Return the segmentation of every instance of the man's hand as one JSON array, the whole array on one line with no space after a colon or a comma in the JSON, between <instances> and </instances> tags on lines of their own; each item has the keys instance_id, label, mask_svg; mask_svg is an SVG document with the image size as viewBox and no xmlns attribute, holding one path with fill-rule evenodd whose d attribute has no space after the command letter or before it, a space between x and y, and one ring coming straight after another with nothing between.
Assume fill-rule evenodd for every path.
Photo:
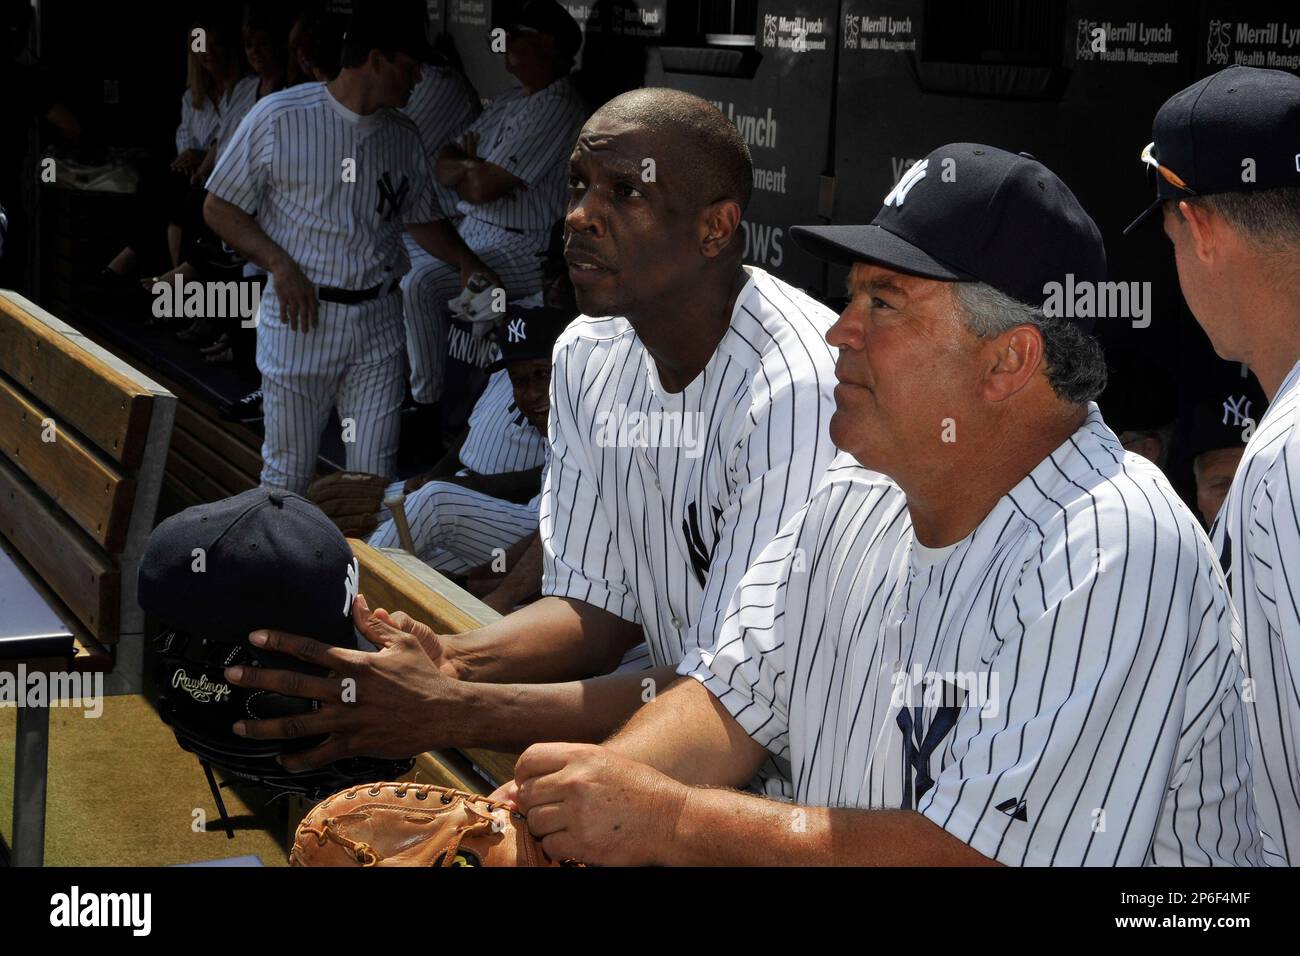
<instances>
[{"instance_id":1,"label":"man's hand","mask_svg":"<svg viewBox=\"0 0 1300 956\"><path fill-rule=\"evenodd\" d=\"M215 166L216 156L216 149L214 148L207 151L201 162L193 172L190 177L191 184L200 186L204 185L211 174Z\"/></svg>"},{"instance_id":2,"label":"man's hand","mask_svg":"<svg viewBox=\"0 0 1300 956\"><path fill-rule=\"evenodd\" d=\"M198 170L205 157L206 151L194 149L188 149L180 152L171 165L171 170L189 176Z\"/></svg>"},{"instance_id":3,"label":"man's hand","mask_svg":"<svg viewBox=\"0 0 1300 956\"><path fill-rule=\"evenodd\" d=\"M552 860L574 860L597 865L655 865L666 861L661 852L674 838L677 822L686 803L689 788L647 766L628 759L597 745L550 743L530 746L517 761L515 781L493 795L512 803L527 815L529 830L542 841L543 849Z\"/></svg>"},{"instance_id":4,"label":"man's hand","mask_svg":"<svg viewBox=\"0 0 1300 956\"><path fill-rule=\"evenodd\" d=\"M318 304L315 287L292 259L287 257L272 272L275 294L280 305L281 315L293 331L307 332L319 325Z\"/></svg>"},{"instance_id":5,"label":"man's hand","mask_svg":"<svg viewBox=\"0 0 1300 956\"><path fill-rule=\"evenodd\" d=\"M239 721L233 732L253 739L288 739L327 734L326 740L313 749L281 758L284 768L294 772L318 768L350 756L409 757L455 737L457 712L461 709L461 682L451 679L440 640L433 630L401 613L391 615L381 609L371 612L361 594L353 604L353 620L363 635L380 650L376 653L331 646L305 637L274 631L258 631L250 635L250 643L330 670L327 677L256 667L227 668L225 678L236 685L321 701L316 713L277 719Z\"/></svg>"},{"instance_id":6,"label":"man's hand","mask_svg":"<svg viewBox=\"0 0 1300 956\"><path fill-rule=\"evenodd\" d=\"M478 258L474 256L470 256L463 259L460 264L460 274L462 290L468 285L471 277L478 273L488 280L489 287L499 287L504 288L504 284L497 274Z\"/></svg>"}]
</instances>

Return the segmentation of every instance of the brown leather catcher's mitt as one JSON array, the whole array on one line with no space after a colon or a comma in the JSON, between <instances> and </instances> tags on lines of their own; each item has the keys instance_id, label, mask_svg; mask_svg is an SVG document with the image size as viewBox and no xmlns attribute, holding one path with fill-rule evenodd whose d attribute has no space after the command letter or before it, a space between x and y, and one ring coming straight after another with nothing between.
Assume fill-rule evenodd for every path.
<instances>
[{"instance_id":1,"label":"brown leather catcher's mitt","mask_svg":"<svg viewBox=\"0 0 1300 956\"><path fill-rule=\"evenodd\" d=\"M299 824L290 857L291 866L363 866L557 866L543 854L540 843L528 831L523 817L504 805L478 795L431 785L387 782L343 790L317 805Z\"/></svg>"},{"instance_id":2,"label":"brown leather catcher's mitt","mask_svg":"<svg viewBox=\"0 0 1300 956\"><path fill-rule=\"evenodd\" d=\"M339 472L315 480L308 489L307 497L318 506L347 537L364 538L374 531L379 524L375 514L383 510L384 492L390 482L383 477L357 472Z\"/></svg>"}]
</instances>

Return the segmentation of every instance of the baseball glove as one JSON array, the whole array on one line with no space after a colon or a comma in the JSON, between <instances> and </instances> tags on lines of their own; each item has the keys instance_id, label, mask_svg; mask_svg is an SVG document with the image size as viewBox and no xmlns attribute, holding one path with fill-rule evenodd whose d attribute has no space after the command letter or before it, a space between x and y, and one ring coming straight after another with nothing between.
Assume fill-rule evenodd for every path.
<instances>
[{"instance_id":1,"label":"baseball glove","mask_svg":"<svg viewBox=\"0 0 1300 956\"><path fill-rule=\"evenodd\" d=\"M557 866L544 855L540 842L529 833L521 815L483 796L432 785L387 782L341 790L315 807L298 826L290 858L291 866L309 867L438 866Z\"/></svg>"},{"instance_id":2,"label":"baseball glove","mask_svg":"<svg viewBox=\"0 0 1300 956\"><path fill-rule=\"evenodd\" d=\"M307 497L321 509L346 537L365 539L378 525L377 513L382 511L384 494L389 482L386 478L359 472L340 472L317 479L308 489Z\"/></svg>"}]
</instances>

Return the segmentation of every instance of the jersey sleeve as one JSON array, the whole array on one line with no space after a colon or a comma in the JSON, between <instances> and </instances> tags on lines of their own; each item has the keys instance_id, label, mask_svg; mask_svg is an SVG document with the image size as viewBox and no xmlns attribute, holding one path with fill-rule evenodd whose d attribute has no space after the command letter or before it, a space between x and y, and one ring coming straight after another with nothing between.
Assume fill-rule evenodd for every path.
<instances>
[{"instance_id":1,"label":"jersey sleeve","mask_svg":"<svg viewBox=\"0 0 1300 956\"><path fill-rule=\"evenodd\" d=\"M176 133L176 147L178 155L186 150L204 148L193 131L194 116L195 112L192 105L190 90L187 88L181 99L181 118Z\"/></svg>"},{"instance_id":2,"label":"jersey sleeve","mask_svg":"<svg viewBox=\"0 0 1300 956\"><path fill-rule=\"evenodd\" d=\"M256 214L270 175L275 146L274 115L262 107L270 101L264 99L247 114L236 129L229 143L220 155L206 185L208 192L235 205L250 215Z\"/></svg>"},{"instance_id":3,"label":"jersey sleeve","mask_svg":"<svg viewBox=\"0 0 1300 956\"><path fill-rule=\"evenodd\" d=\"M789 380L771 384L766 368L760 375L760 393L749 410L749 427L729 463L732 496L718 522L716 543L711 556L698 619L692 623L685 646L710 646L717 637L719 621L742 577L762 549L813 496L836 450L824 437L834 410L833 381L820 367L812 367L797 384Z\"/></svg>"},{"instance_id":4,"label":"jersey sleeve","mask_svg":"<svg viewBox=\"0 0 1300 956\"><path fill-rule=\"evenodd\" d=\"M413 134L415 138L414 149L418 157L414 167L417 171L414 185L412 201L406 206L403 216L404 223L409 224L428 223L446 216L435 188L435 180L430 167L425 159L422 145L417 134Z\"/></svg>"},{"instance_id":5,"label":"jersey sleeve","mask_svg":"<svg viewBox=\"0 0 1300 956\"><path fill-rule=\"evenodd\" d=\"M529 187L537 185L549 173L562 164L566 165L582 123L581 110L572 101L557 95L540 104L522 103L511 116L504 118L500 129L501 135L486 137L479 145L479 154L482 159L507 171Z\"/></svg>"},{"instance_id":6,"label":"jersey sleeve","mask_svg":"<svg viewBox=\"0 0 1300 956\"><path fill-rule=\"evenodd\" d=\"M816 532L816 520L809 522L809 510L820 512L820 502L814 501L795 514L742 577L718 626L717 641L710 647L690 647L678 668L678 673L699 681L724 706L750 737L778 758L789 758L789 695L787 680L786 641L789 622L796 622L801 634L820 634L825 620L825 601L809 601L808 589L815 578L796 566L803 554L811 552L805 541Z\"/></svg>"},{"instance_id":7,"label":"jersey sleeve","mask_svg":"<svg viewBox=\"0 0 1300 956\"><path fill-rule=\"evenodd\" d=\"M640 623L637 604L616 547L613 534L600 500L593 467L581 443L578 423L574 419L574 401L569 392L569 364L574 344L562 341L556 350L551 384L549 429L550 459L545 475L539 518L539 531L543 549L542 595L573 598L603 609L631 623Z\"/></svg>"},{"instance_id":8,"label":"jersey sleeve","mask_svg":"<svg viewBox=\"0 0 1300 956\"><path fill-rule=\"evenodd\" d=\"M1237 579L1255 590L1255 595L1243 595L1243 604L1258 610L1243 623L1249 633L1245 662L1249 706L1256 708L1256 800L1270 831L1265 837L1270 857L1288 858L1296 859L1294 836L1300 817L1300 672L1300 503L1300 435L1291 430L1250 503L1245 544L1236 560L1250 565L1250 573ZM1255 630L1267 625L1267 641Z\"/></svg>"},{"instance_id":9,"label":"jersey sleeve","mask_svg":"<svg viewBox=\"0 0 1300 956\"><path fill-rule=\"evenodd\" d=\"M1208 544L1190 519L1155 527L1140 497L1135 506L1096 519L1087 512L1043 541L1039 556L1026 561L986 640L987 682L982 701L955 707L951 758L915 806L925 817L986 856L1008 865L1173 865L1250 863L1258 852L1239 687L1240 671L1232 634L1235 625L1225 585Z\"/></svg>"}]
</instances>

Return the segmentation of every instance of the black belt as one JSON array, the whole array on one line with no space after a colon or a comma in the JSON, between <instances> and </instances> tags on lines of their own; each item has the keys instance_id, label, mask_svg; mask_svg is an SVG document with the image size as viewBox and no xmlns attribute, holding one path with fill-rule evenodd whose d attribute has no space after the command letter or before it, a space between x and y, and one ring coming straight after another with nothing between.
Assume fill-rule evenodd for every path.
<instances>
[{"instance_id":1,"label":"black belt","mask_svg":"<svg viewBox=\"0 0 1300 956\"><path fill-rule=\"evenodd\" d=\"M392 279L387 282L378 284L370 288L362 290L351 290L328 287L319 287L317 291L318 300L339 304L354 305L373 300L396 290L400 280Z\"/></svg>"}]
</instances>

